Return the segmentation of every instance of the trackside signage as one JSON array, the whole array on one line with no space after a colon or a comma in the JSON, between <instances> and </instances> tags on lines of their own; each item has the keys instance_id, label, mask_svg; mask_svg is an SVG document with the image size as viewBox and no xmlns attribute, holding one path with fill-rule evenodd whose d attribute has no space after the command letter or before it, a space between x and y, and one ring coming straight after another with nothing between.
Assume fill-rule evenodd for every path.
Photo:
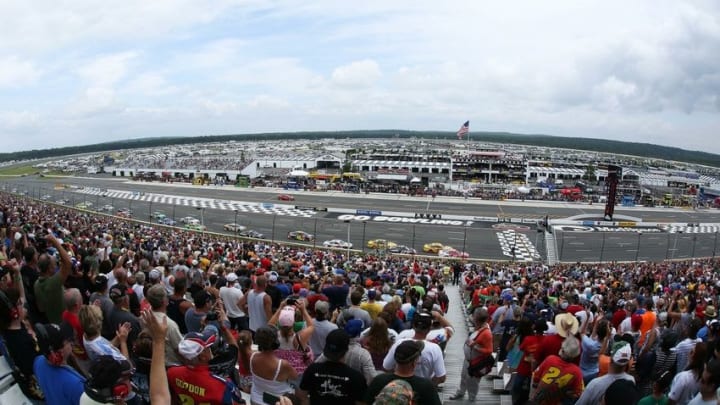
<instances>
[{"instance_id":1,"label":"trackside signage","mask_svg":"<svg viewBox=\"0 0 720 405\"><path fill-rule=\"evenodd\" d=\"M345 214L338 216L338 219L344 221L370 221L377 222L400 223L414 224L433 225L465 226L471 226L475 221L449 220L440 219L420 218L389 216L381 216L359 215Z\"/></svg>"}]
</instances>

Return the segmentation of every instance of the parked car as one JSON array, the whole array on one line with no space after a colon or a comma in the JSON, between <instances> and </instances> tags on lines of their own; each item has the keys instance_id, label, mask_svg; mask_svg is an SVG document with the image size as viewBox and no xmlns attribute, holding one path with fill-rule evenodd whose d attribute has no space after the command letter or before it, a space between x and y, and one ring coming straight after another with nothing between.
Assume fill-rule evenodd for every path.
<instances>
[{"instance_id":1,"label":"parked car","mask_svg":"<svg viewBox=\"0 0 720 405\"><path fill-rule=\"evenodd\" d=\"M388 249L389 254L390 253L403 254L416 254L417 252L416 250L410 247L403 245L399 245Z\"/></svg>"},{"instance_id":2,"label":"parked car","mask_svg":"<svg viewBox=\"0 0 720 405\"><path fill-rule=\"evenodd\" d=\"M469 254L466 252L462 252L452 247L448 246L446 246L438 252L438 256L441 257L467 258L469 258Z\"/></svg>"},{"instance_id":3,"label":"parked car","mask_svg":"<svg viewBox=\"0 0 720 405\"><path fill-rule=\"evenodd\" d=\"M160 224L170 226L174 226L176 225L176 221L171 218L167 217L165 217L157 220L157 223Z\"/></svg>"},{"instance_id":4,"label":"parked car","mask_svg":"<svg viewBox=\"0 0 720 405\"><path fill-rule=\"evenodd\" d=\"M257 231L253 230L246 230L238 233L239 236L260 239L265 239L265 235Z\"/></svg>"},{"instance_id":5,"label":"parked car","mask_svg":"<svg viewBox=\"0 0 720 405\"><path fill-rule=\"evenodd\" d=\"M287 238L291 240L306 241L313 241L314 239L314 235L308 233L303 231L292 231L288 233Z\"/></svg>"},{"instance_id":6,"label":"parked car","mask_svg":"<svg viewBox=\"0 0 720 405\"><path fill-rule=\"evenodd\" d=\"M436 242L431 242L433 243L428 243L423 245L423 252L432 253L437 253L445 247L442 243Z\"/></svg>"},{"instance_id":7,"label":"parked car","mask_svg":"<svg viewBox=\"0 0 720 405\"><path fill-rule=\"evenodd\" d=\"M397 243L383 239L376 239L372 240L367 241L367 247L371 249L385 250L390 248L397 247Z\"/></svg>"},{"instance_id":8,"label":"parked car","mask_svg":"<svg viewBox=\"0 0 720 405\"><path fill-rule=\"evenodd\" d=\"M286 194L282 194L278 196L278 200L287 201L293 201L295 200L294 196Z\"/></svg>"},{"instance_id":9,"label":"parked car","mask_svg":"<svg viewBox=\"0 0 720 405\"><path fill-rule=\"evenodd\" d=\"M246 226L241 225L236 223L229 223L223 225L223 229L227 231L234 232L238 232L242 231L246 229Z\"/></svg>"},{"instance_id":10,"label":"parked car","mask_svg":"<svg viewBox=\"0 0 720 405\"><path fill-rule=\"evenodd\" d=\"M327 248L336 248L351 249L353 245L352 243L339 239L334 239L330 240L327 240L323 242L323 246Z\"/></svg>"}]
</instances>

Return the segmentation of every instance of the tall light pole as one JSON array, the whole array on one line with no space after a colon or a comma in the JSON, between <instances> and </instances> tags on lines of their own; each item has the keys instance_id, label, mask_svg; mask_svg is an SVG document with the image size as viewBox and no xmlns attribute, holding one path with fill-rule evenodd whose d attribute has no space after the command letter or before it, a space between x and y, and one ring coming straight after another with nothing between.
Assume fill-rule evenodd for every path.
<instances>
[{"instance_id":1,"label":"tall light pole","mask_svg":"<svg viewBox=\"0 0 720 405\"><path fill-rule=\"evenodd\" d=\"M351 222L350 220L346 220L343 222L347 223L347 237L346 241L347 245L347 258L349 261L350 253L350 230Z\"/></svg>"},{"instance_id":2,"label":"tall light pole","mask_svg":"<svg viewBox=\"0 0 720 405\"><path fill-rule=\"evenodd\" d=\"M362 221L363 225L362 244L362 252L364 255L365 250L365 246L366 230L367 221Z\"/></svg>"}]
</instances>

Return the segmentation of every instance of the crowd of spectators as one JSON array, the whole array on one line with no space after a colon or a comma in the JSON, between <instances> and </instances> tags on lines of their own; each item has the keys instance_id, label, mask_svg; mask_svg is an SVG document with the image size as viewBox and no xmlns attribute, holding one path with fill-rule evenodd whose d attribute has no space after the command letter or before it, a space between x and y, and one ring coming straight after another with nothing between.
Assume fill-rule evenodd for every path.
<instances>
[{"instance_id":1,"label":"crowd of spectators","mask_svg":"<svg viewBox=\"0 0 720 405\"><path fill-rule=\"evenodd\" d=\"M143 169L185 169L200 170L213 169L236 170L241 170L250 162L241 161L234 157L232 158L220 156L179 157L172 157L134 156L129 156L117 165L124 167Z\"/></svg>"},{"instance_id":2,"label":"crowd of spectators","mask_svg":"<svg viewBox=\"0 0 720 405\"><path fill-rule=\"evenodd\" d=\"M438 387L446 380L443 351L454 330L443 315L449 303L441 281L445 273L440 262L412 262L406 258L348 257L341 253L284 246L263 241L244 241L170 229L160 229L108 216L96 216L15 196L0 194L0 250L0 337L24 394L38 403L163 403L172 399L178 403L241 404L244 390L253 404L298 403L323 404L346 399L356 403L372 403L404 395L420 403L439 404Z\"/></svg>"},{"instance_id":3,"label":"crowd of spectators","mask_svg":"<svg viewBox=\"0 0 720 405\"><path fill-rule=\"evenodd\" d=\"M717 312L720 289L719 261L714 259L697 259L688 261L648 263L564 264L551 267L540 265L516 265L511 268L500 266L466 272L460 281L468 307L480 325L487 321L492 333L493 351L516 372L511 389L514 404L595 404L600 402L630 404L716 404L720 385L720 325ZM477 392L477 379L471 379L468 387L463 385L453 398L459 399L467 392L471 399Z\"/></svg>"},{"instance_id":4,"label":"crowd of spectators","mask_svg":"<svg viewBox=\"0 0 720 405\"><path fill-rule=\"evenodd\" d=\"M696 404L716 403L720 377L720 323L717 318L720 261L712 259L652 263L561 264L550 267L537 263L444 263L437 260L401 257L347 256L343 253L152 227L114 217L93 215L0 193L0 332L2 348L17 371L15 376L27 398L48 403L242 403L241 392L248 393L252 404L324 404L343 399L366 404L401 403L437 404L447 375L443 352L456 331L444 316L450 305L466 305L475 328L465 339L461 381L452 398L477 399L479 379L467 370L474 359L494 352L515 371L511 392L514 404L598 403L654 403ZM444 283L459 284L465 303L449 302Z\"/></svg>"}]
</instances>

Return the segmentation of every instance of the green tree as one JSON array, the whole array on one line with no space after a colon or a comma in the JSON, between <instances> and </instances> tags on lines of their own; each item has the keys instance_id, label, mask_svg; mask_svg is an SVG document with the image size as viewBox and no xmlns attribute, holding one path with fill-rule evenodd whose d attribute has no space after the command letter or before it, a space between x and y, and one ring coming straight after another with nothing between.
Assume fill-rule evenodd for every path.
<instances>
[{"instance_id":1,"label":"green tree","mask_svg":"<svg viewBox=\"0 0 720 405\"><path fill-rule=\"evenodd\" d=\"M583 179L588 181L595 182L597 181L596 170L595 166L591 163L589 163L586 168L585 174L582 177Z\"/></svg>"}]
</instances>

